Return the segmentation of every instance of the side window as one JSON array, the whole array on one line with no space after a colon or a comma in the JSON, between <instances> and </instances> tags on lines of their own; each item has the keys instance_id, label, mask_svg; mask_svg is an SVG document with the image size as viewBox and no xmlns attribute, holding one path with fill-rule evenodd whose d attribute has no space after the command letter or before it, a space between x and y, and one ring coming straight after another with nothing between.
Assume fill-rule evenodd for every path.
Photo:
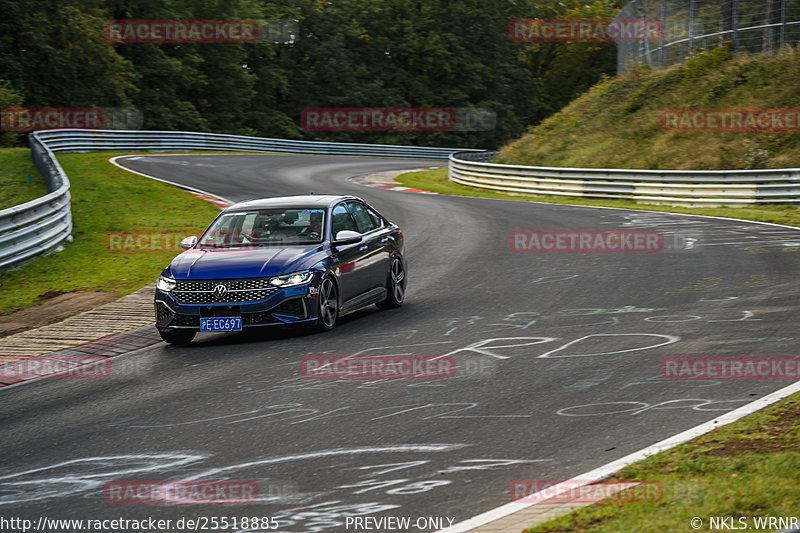
<instances>
[{"instance_id":1,"label":"side window","mask_svg":"<svg viewBox=\"0 0 800 533\"><path fill-rule=\"evenodd\" d=\"M332 237L335 239L339 231L347 230L352 231L358 231L355 222L343 203L334 207L332 212L331 229Z\"/></svg>"},{"instance_id":2,"label":"side window","mask_svg":"<svg viewBox=\"0 0 800 533\"><path fill-rule=\"evenodd\" d=\"M382 217L376 213L373 209L367 207L367 211L371 218L375 227L377 228L384 227L385 223Z\"/></svg>"},{"instance_id":3,"label":"side window","mask_svg":"<svg viewBox=\"0 0 800 533\"><path fill-rule=\"evenodd\" d=\"M376 228L377 227L367 211L366 207L362 203L358 202L350 201L347 205L354 217L357 225L359 233L366 233Z\"/></svg>"},{"instance_id":4,"label":"side window","mask_svg":"<svg viewBox=\"0 0 800 533\"><path fill-rule=\"evenodd\" d=\"M254 232L254 224L257 217L257 213L246 213L248 214L244 217L244 221L241 230L242 233L248 234Z\"/></svg>"}]
</instances>

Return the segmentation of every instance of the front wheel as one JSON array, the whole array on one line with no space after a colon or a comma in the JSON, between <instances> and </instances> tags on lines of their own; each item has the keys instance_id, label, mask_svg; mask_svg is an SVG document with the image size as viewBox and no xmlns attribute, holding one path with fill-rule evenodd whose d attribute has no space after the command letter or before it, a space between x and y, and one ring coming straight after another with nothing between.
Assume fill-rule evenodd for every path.
<instances>
[{"instance_id":1,"label":"front wheel","mask_svg":"<svg viewBox=\"0 0 800 533\"><path fill-rule=\"evenodd\" d=\"M159 333L163 341L171 344L182 345L188 344L192 341L196 334L195 330L187 329L174 329L172 330L167 330L163 331L159 330Z\"/></svg>"},{"instance_id":2,"label":"front wheel","mask_svg":"<svg viewBox=\"0 0 800 533\"><path fill-rule=\"evenodd\" d=\"M320 284L318 302L319 300L318 317L316 328L321 331L327 331L332 330L335 325L339 313L338 292L335 283L329 278L324 278Z\"/></svg>"},{"instance_id":3,"label":"front wheel","mask_svg":"<svg viewBox=\"0 0 800 533\"><path fill-rule=\"evenodd\" d=\"M388 309L400 307L404 301L406 284L406 277L405 270L401 257L394 256L390 264L390 267L387 278L387 295L386 299L376 304L379 309Z\"/></svg>"}]
</instances>

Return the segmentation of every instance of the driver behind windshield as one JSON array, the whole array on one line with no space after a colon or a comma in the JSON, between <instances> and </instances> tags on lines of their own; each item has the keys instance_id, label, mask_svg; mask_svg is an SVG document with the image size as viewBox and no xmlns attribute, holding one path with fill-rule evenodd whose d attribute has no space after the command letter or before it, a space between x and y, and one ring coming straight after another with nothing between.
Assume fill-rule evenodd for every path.
<instances>
[{"instance_id":1,"label":"driver behind windshield","mask_svg":"<svg viewBox=\"0 0 800 533\"><path fill-rule=\"evenodd\" d=\"M227 213L222 215L200 240L199 246L213 248L221 247L280 246L306 244L313 242L321 242L324 225L324 209L289 209L278 212L273 210Z\"/></svg>"},{"instance_id":2,"label":"driver behind windshield","mask_svg":"<svg viewBox=\"0 0 800 533\"><path fill-rule=\"evenodd\" d=\"M280 238L280 215L262 215L257 217L254 223L251 235L254 241L272 241Z\"/></svg>"},{"instance_id":3,"label":"driver behind windshield","mask_svg":"<svg viewBox=\"0 0 800 533\"><path fill-rule=\"evenodd\" d=\"M308 230L307 235L315 240L319 240L322 234L322 220L323 216L322 213L313 213L310 217L309 229Z\"/></svg>"}]
</instances>

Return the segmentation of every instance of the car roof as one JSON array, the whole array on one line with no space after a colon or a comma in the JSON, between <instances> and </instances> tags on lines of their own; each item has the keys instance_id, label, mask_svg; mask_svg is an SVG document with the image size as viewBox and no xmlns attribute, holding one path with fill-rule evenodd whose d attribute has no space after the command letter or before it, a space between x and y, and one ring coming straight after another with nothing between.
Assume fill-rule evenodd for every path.
<instances>
[{"instance_id":1,"label":"car roof","mask_svg":"<svg viewBox=\"0 0 800 533\"><path fill-rule=\"evenodd\" d=\"M235 211L251 209L274 208L282 207L283 208L301 207L305 208L312 207L327 207L340 201L349 199L360 200L356 197L347 195L343 196L337 195L299 195L295 196L291 196L255 199L237 203L227 208L225 211Z\"/></svg>"}]
</instances>

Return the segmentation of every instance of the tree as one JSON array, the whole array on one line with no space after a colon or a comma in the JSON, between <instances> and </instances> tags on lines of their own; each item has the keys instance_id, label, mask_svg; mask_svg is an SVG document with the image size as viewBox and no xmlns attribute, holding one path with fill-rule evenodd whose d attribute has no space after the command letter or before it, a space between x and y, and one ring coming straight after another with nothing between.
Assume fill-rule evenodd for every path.
<instances>
[{"instance_id":1,"label":"tree","mask_svg":"<svg viewBox=\"0 0 800 533\"><path fill-rule=\"evenodd\" d=\"M19 107L23 104L23 99L22 95L14 91L10 86L10 82L6 80L0 80L0 109L15 107ZM20 144L23 138L22 134L9 131L0 132L0 146L11 146L15 144Z\"/></svg>"},{"instance_id":2,"label":"tree","mask_svg":"<svg viewBox=\"0 0 800 533\"><path fill-rule=\"evenodd\" d=\"M30 106L135 106L142 111L146 129L210 131L308 139L402 144L497 147L557 110L617 66L612 43L515 43L508 34L509 21L520 17L572 18L613 17L621 2L614 0L393 0L141 0L0 0L4 15L0 25L0 73ZM430 131L316 132L302 130L299 121L302 110L309 107L433 107L489 109L497 114L496 127L489 131ZM296 20L300 29L295 40L246 44L163 43L157 44L108 43L103 34L103 23L110 19L239 19Z\"/></svg>"},{"instance_id":3,"label":"tree","mask_svg":"<svg viewBox=\"0 0 800 533\"><path fill-rule=\"evenodd\" d=\"M100 0L77 1L73 0L22 0L23 14L20 25L12 39L14 48L22 66L21 80L15 87L24 93L26 106L84 107L89 106L121 106L130 104L130 95L135 91L133 65L121 57L104 37L102 30L107 14Z\"/></svg>"}]
</instances>

